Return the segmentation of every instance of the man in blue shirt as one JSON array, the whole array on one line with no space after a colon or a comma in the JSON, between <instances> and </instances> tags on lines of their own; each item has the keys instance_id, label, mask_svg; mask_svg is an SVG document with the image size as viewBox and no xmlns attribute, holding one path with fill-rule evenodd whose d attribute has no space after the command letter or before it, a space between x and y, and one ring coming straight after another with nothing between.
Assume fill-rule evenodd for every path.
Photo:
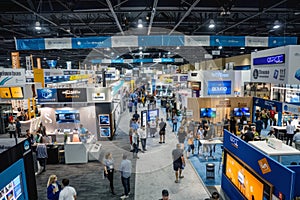
<instances>
[{"instance_id":1,"label":"man in blue shirt","mask_svg":"<svg viewBox=\"0 0 300 200\"><path fill-rule=\"evenodd\" d=\"M82 126L84 125L80 124L79 133L79 137L81 142L85 143L86 141L86 129Z\"/></svg>"},{"instance_id":2,"label":"man in blue shirt","mask_svg":"<svg viewBox=\"0 0 300 200\"><path fill-rule=\"evenodd\" d=\"M132 170L132 166L131 161L127 159L127 155L125 154L123 154L123 159L120 165L121 178L123 187L124 187L124 195L121 196L122 199L128 198L130 193L130 178Z\"/></svg>"},{"instance_id":3,"label":"man in blue shirt","mask_svg":"<svg viewBox=\"0 0 300 200\"><path fill-rule=\"evenodd\" d=\"M300 150L300 133L298 129L297 128L297 133L293 136L293 140L295 144L295 148L299 150Z\"/></svg>"}]
</instances>

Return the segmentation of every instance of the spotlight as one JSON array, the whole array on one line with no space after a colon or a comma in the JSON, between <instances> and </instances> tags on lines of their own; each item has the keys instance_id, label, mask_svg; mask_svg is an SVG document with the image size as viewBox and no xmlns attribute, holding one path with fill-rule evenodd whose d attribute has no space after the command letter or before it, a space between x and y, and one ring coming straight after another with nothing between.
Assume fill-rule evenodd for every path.
<instances>
[{"instance_id":1,"label":"spotlight","mask_svg":"<svg viewBox=\"0 0 300 200\"><path fill-rule=\"evenodd\" d=\"M211 29L215 28L215 23L213 19L211 19L209 23L209 26L207 26Z\"/></svg>"},{"instance_id":2,"label":"spotlight","mask_svg":"<svg viewBox=\"0 0 300 200\"><path fill-rule=\"evenodd\" d=\"M279 22L277 19L274 23L273 29L279 29L281 26L280 22Z\"/></svg>"},{"instance_id":3,"label":"spotlight","mask_svg":"<svg viewBox=\"0 0 300 200\"><path fill-rule=\"evenodd\" d=\"M137 27L139 28L143 28L143 22L141 18L140 20L139 18Z\"/></svg>"},{"instance_id":4,"label":"spotlight","mask_svg":"<svg viewBox=\"0 0 300 200\"><path fill-rule=\"evenodd\" d=\"M37 30L41 30L42 29L40 25L40 22L38 20L35 24L35 29Z\"/></svg>"}]
</instances>

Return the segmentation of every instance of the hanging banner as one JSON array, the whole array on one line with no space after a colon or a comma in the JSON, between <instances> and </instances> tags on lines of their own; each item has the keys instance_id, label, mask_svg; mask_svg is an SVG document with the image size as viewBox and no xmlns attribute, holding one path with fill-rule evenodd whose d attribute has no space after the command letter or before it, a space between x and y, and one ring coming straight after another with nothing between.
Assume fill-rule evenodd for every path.
<instances>
[{"instance_id":1,"label":"hanging banner","mask_svg":"<svg viewBox=\"0 0 300 200\"><path fill-rule=\"evenodd\" d=\"M0 85L17 85L15 84L21 85L26 83L25 70L26 69L11 69L4 68L0 69Z\"/></svg>"},{"instance_id":2,"label":"hanging banner","mask_svg":"<svg viewBox=\"0 0 300 200\"><path fill-rule=\"evenodd\" d=\"M44 70L43 69L35 69L33 70L34 76L34 82L39 82L41 83L43 88L45 87L45 86Z\"/></svg>"},{"instance_id":3,"label":"hanging banner","mask_svg":"<svg viewBox=\"0 0 300 200\"><path fill-rule=\"evenodd\" d=\"M13 69L17 69L20 68L20 61L19 52L11 52L12 67Z\"/></svg>"}]
</instances>

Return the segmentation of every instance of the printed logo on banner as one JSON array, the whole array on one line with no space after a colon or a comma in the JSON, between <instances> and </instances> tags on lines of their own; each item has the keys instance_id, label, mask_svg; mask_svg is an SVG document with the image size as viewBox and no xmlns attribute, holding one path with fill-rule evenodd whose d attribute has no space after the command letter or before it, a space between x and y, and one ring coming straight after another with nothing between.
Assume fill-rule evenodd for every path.
<instances>
[{"instance_id":1,"label":"printed logo on banner","mask_svg":"<svg viewBox=\"0 0 300 200\"><path fill-rule=\"evenodd\" d=\"M255 69L253 71L253 78L256 79L258 78L258 71L259 70Z\"/></svg>"},{"instance_id":2,"label":"printed logo on banner","mask_svg":"<svg viewBox=\"0 0 300 200\"><path fill-rule=\"evenodd\" d=\"M41 102L56 102L57 100L57 94L56 89L37 89L38 101Z\"/></svg>"},{"instance_id":3,"label":"printed logo on banner","mask_svg":"<svg viewBox=\"0 0 300 200\"><path fill-rule=\"evenodd\" d=\"M86 89L84 88L71 88L67 89L57 89L57 92L58 102L86 102L87 98Z\"/></svg>"},{"instance_id":4,"label":"printed logo on banner","mask_svg":"<svg viewBox=\"0 0 300 200\"><path fill-rule=\"evenodd\" d=\"M29 146L29 141L27 139L24 143L24 149L25 151L29 149L30 145Z\"/></svg>"},{"instance_id":5,"label":"printed logo on banner","mask_svg":"<svg viewBox=\"0 0 300 200\"><path fill-rule=\"evenodd\" d=\"M260 160L259 159L258 163L263 174L265 174L271 172L271 169L266 158L264 158Z\"/></svg>"},{"instance_id":6,"label":"printed logo on banner","mask_svg":"<svg viewBox=\"0 0 300 200\"><path fill-rule=\"evenodd\" d=\"M230 141L233 147L234 146L236 148L238 148L238 139L232 136L230 136Z\"/></svg>"}]
</instances>

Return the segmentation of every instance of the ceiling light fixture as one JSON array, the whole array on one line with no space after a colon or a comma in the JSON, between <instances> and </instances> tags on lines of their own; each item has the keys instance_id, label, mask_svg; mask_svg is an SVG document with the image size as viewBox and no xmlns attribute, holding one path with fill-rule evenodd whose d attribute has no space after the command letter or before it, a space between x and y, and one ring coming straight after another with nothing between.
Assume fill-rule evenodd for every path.
<instances>
[{"instance_id":1,"label":"ceiling light fixture","mask_svg":"<svg viewBox=\"0 0 300 200\"><path fill-rule=\"evenodd\" d=\"M273 29L279 29L281 26L280 22L277 20L275 20L274 24Z\"/></svg>"},{"instance_id":2,"label":"ceiling light fixture","mask_svg":"<svg viewBox=\"0 0 300 200\"><path fill-rule=\"evenodd\" d=\"M244 47L240 47L241 50L244 50L246 48Z\"/></svg>"},{"instance_id":3,"label":"ceiling light fixture","mask_svg":"<svg viewBox=\"0 0 300 200\"><path fill-rule=\"evenodd\" d=\"M211 19L209 23L209 26L207 26L211 29L215 28L215 23L213 19Z\"/></svg>"},{"instance_id":4,"label":"ceiling light fixture","mask_svg":"<svg viewBox=\"0 0 300 200\"><path fill-rule=\"evenodd\" d=\"M217 48L221 50L222 48L222 46L220 46Z\"/></svg>"},{"instance_id":5,"label":"ceiling light fixture","mask_svg":"<svg viewBox=\"0 0 300 200\"><path fill-rule=\"evenodd\" d=\"M35 26L36 31L37 30L41 30L42 29L39 21L36 21Z\"/></svg>"},{"instance_id":6,"label":"ceiling light fixture","mask_svg":"<svg viewBox=\"0 0 300 200\"><path fill-rule=\"evenodd\" d=\"M137 27L139 28L143 28L143 22L141 18L140 20L139 18Z\"/></svg>"}]
</instances>

